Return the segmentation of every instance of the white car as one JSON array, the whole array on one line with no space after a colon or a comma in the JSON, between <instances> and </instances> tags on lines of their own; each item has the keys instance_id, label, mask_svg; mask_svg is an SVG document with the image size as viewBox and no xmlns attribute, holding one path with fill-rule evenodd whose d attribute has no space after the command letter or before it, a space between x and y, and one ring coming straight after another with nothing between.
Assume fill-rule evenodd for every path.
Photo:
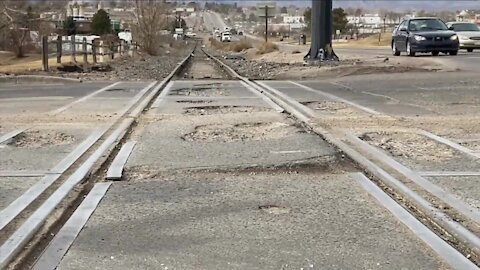
<instances>
[{"instance_id":1,"label":"white car","mask_svg":"<svg viewBox=\"0 0 480 270\"><path fill-rule=\"evenodd\" d=\"M231 36L229 32L223 32L221 36L221 41L224 42L230 42L231 40Z\"/></svg>"},{"instance_id":2,"label":"white car","mask_svg":"<svg viewBox=\"0 0 480 270\"><path fill-rule=\"evenodd\" d=\"M469 52L473 52L474 49L480 49L480 28L476 24L467 22L450 22L446 24L453 29L457 34L459 38L460 49L465 49Z\"/></svg>"}]
</instances>

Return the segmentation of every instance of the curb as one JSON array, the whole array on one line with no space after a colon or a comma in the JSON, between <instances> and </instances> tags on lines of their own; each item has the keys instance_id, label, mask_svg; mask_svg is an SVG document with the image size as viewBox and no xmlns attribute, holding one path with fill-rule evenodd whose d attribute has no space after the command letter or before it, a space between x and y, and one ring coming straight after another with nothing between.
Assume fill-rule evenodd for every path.
<instances>
[{"instance_id":1,"label":"curb","mask_svg":"<svg viewBox=\"0 0 480 270\"><path fill-rule=\"evenodd\" d=\"M26 83L77 83L82 83L82 80L78 79L68 78L55 76L35 75L16 75L14 76L0 76L0 83L13 83L17 84Z\"/></svg>"}]
</instances>

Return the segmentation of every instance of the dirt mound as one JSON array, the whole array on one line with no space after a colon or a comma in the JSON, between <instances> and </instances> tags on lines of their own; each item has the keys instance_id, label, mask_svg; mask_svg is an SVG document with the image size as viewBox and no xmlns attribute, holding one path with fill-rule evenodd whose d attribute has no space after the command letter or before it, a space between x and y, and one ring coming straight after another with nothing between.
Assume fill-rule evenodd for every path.
<instances>
[{"instance_id":1,"label":"dirt mound","mask_svg":"<svg viewBox=\"0 0 480 270\"><path fill-rule=\"evenodd\" d=\"M11 140L8 145L21 148L38 148L46 146L55 145L67 145L73 143L76 139L72 136L61 132L53 131L48 131L44 130L40 131L30 131L24 132L18 135Z\"/></svg>"},{"instance_id":2,"label":"dirt mound","mask_svg":"<svg viewBox=\"0 0 480 270\"><path fill-rule=\"evenodd\" d=\"M196 127L195 131L184 136L183 139L187 141L218 142L254 141L274 139L280 139L288 136L293 133L298 132L295 128L286 124L277 122L271 123L246 123L234 125L221 124L217 125L205 125Z\"/></svg>"}]
</instances>

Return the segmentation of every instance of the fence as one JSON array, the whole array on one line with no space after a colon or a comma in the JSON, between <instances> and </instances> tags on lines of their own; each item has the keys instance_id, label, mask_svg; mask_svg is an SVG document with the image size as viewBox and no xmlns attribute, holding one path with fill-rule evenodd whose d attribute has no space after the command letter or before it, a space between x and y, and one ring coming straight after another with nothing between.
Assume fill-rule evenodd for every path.
<instances>
[{"instance_id":1,"label":"fence","mask_svg":"<svg viewBox=\"0 0 480 270\"><path fill-rule=\"evenodd\" d=\"M89 42L87 42L87 38L83 37L81 41L78 41L78 36L72 36L68 37L58 36L56 39L50 40L48 36L42 36L42 69L45 71L49 71L49 58L52 56L51 49L55 49L54 55L56 55L56 62L61 65L63 56L70 56L71 62L77 63L77 56L82 57L83 59L83 64L90 64L104 63L115 58L115 54L121 56L126 55L133 56L139 46L135 43L128 43L123 40L107 41L97 38L93 39ZM90 62L89 60L89 56L91 56Z\"/></svg>"}]
</instances>

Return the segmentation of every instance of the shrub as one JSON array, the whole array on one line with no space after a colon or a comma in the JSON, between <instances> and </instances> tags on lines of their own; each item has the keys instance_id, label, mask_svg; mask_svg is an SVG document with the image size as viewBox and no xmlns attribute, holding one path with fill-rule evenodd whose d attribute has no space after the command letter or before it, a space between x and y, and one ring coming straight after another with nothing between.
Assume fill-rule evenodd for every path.
<instances>
[{"instance_id":1,"label":"shrub","mask_svg":"<svg viewBox=\"0 0 480 270\"><path fill-rule=\"evenodd\" d=\"M237 52L241 52L245 50L249 49L253 47L251 43L245 40L240 40L242 41L231 44L230 49L232 51Z\"/></svg>"},{"instance_id":2,"label":"shrub","mask_svg":"<svg viewBox=\"0 0 480 270\"><path fill-rule=\"evenodd\" d=\"M273 52L278 50L279 49L277 45L273 43L267 42L265 42L261 44L257 51L257 54L264 54Z\"/></svg>"}]
</instances>

